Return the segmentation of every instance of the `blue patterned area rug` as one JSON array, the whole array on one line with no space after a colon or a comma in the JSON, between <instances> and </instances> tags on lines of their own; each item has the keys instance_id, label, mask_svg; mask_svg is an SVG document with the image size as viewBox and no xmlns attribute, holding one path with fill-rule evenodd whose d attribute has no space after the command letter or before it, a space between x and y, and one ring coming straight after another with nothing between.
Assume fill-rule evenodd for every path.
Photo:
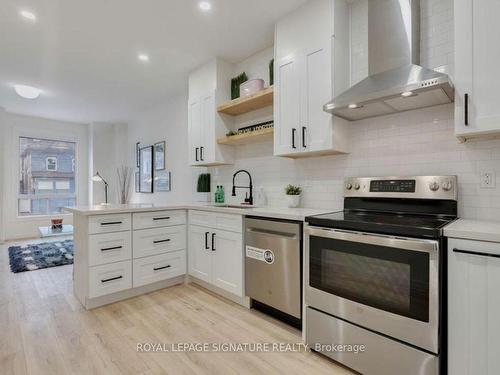
<instances>
[{"instance_id":1,"label":"blue patterned area rug","mask_svg":"<svg viewBox=\"0 0 500 375\"><path fill-rule=\"evenodd\" d=\"M10 262L11 272L16 273L64 265L73 264L73 240L63 240L65 241L54 242L50 242L35 244L31 244L23 246L13 246L8 248Z\"/></svg>"}]
</instances>

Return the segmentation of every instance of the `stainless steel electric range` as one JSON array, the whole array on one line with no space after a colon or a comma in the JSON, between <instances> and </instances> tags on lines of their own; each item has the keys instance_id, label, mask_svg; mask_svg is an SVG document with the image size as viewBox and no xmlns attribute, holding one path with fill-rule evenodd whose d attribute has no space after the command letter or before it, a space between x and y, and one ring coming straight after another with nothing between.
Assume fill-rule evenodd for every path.
<instances>
[{"instance_id":1,"label":"stainless steel electric range","mask_svg":"<svg viewBox=\"0 0 500 375\"><path fill-rule=\"evenodd\" d=\"M446 331L445 311L446 273L445 239L442 234L443 227L457 218L457 176L415 176L401 177L348 178L344 190L344 211L306 217L304 266L305 282L305 339L310 347L359 372L370 375L433 375L446 373L445 345Z\"/></svg>"}]
</instances>

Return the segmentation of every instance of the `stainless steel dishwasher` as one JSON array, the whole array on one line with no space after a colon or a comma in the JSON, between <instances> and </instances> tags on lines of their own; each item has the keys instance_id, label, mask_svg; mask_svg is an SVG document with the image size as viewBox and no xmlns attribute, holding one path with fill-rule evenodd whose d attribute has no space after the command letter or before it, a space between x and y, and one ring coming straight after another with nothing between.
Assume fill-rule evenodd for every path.
<instances>
[{"instance_id":1,"label":"stainless steel dishwasher","mask_svg":"<svg viewBox=\"0 0 500 375\"><path fill-rule=\"evenodd\" d=\"M301 318L302 292L301 286L302 282L302 223L250 217L246 217L245 222L245 283L246 295L252 299L253 304L258 303L270 308L270 313L277 312L286 314L282 318L290 317L293 324L300 324Z\"/></svg>"}]
</instances>

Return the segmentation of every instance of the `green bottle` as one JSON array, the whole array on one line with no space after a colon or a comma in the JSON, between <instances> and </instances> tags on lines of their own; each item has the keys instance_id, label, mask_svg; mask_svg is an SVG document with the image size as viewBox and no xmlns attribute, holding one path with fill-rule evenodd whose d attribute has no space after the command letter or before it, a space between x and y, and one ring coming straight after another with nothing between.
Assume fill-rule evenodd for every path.
<instances>
[{"instance_id":1,"label":"green bottle","mask_svg":"<svg viewBox=\"0 0 500 375\"><path fill-rule=\"evenodd\" d=\"M225 197L224 188L221 184L219 191L219 193L220 203L224 203L225 201Z\"/></svg>"},{"instance_id":2,"label":"green bottle","mask_svg":"<svg viewBox=\"0 0 500 375\"><path fill-rule=\"evenodd\" d=\"M217 185L215 193L215 203L219 203L220 201L220 189L219 185Z\"/></svg>"}]
</instances>

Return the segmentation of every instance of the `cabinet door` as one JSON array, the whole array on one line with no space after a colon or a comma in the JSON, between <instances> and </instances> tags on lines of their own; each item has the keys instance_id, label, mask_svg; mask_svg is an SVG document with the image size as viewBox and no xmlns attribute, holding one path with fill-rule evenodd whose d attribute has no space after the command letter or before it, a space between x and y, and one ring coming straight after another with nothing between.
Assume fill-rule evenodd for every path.
<instances>
[{"instance_id":1,"label":"cabinet door","mask_svg":"<svg viewBox=\"0 0 500 375\"><path fill-rule=\"evenodd\" d=\"M212 283L216 286L238 296L243 297L243 259L242 234L218 230L214 232L213 262L212 270L213 274Z\"/></svg>"},{"instance_id":2,"label":"cabinet door","mask_svg":"<svg viewBox=\"0 0 500 375\"><path fill-rule=\"evenodd\" d=\"M277 62L275 68L274 115L274 155L286 155L300 151L301 140L299 139L301 131L300 126L300 63L298 55L290 55Z\"/></svg>"},{"instance_id":3,"label":"cabinet door","mask_svg":"<svg viewBox=\"0 0 500 375\"><path fill-rule=\"evenodd\" d=\"M188 104L188 142L189 146L188 155L190 165L196 165L200 163L200 145L202 142L202 113L201 109L202 107L200 99L191 99Z\"/></svg>"},{"instance_id":4,"label":"cabinet door","mask_svg":"<svg viewBox=\"0 0 500 375\"><path fill-rule=\"evenodd\" d=\"M199 158L201 164L211 163L215 161L215 144L216 140L215 133L215 97L213 93L205 95L201 98L201 112L202 116L200 134L201 139L200 144L200 153Z\"/></svg>"},{"instance_id":5,"label":"cabinet door","mask_svg":"<svg viewBox=\"0 0 500 375\"><path fill-rule=\"evenodd\" d=\"M498 87L500 80L500 71L497 66L500 59L500 49L496 47L500 38L500 24L497 19L500 12L500 0L455 0L454 10L455 14L455 72L454 82L456 90L455 115L455 130L457 136L463 137L500 132L500 109L498 105L500 98Z\"/></svg>"},{"instance_id":6,"label":"cabinet door","mask_svg":"<svg viewBox=\"0 0 500 375\"><path fill-rule=\"evenodd\" d=\"M212 276L212 253L210 239L211 232L206 228L190 225L188 233L188 244L189 274L199 279L207 282L211 282Z\"/></svg>"},{"instance_id":7,"label":"cabinet door","mask_svg":"<svg viewBox=\"0 0 500 375\"><path fill-rule=\"evenodd\" d=\"M333 92L332 88L331 65L332 61L331 56L331 45L327 42L317 47L306 50L303 56L303 68L301 74L301 102L302 104L301 113L300 136L301 142L300 146L303 152L313 152L331 149L332 145L333 116L323 110L323 105L327 103L332 98Z\"/></svg>"},{"instance_id":8,"label":"cabinet door","mask_svg":"<svg viewBox=\"0 0 500 375\"><path fill-rule=\"evenodd\" d=\"M500 285L500 258L496 257L500 255L500 244L487 242L450 239L448 256L449 264L449 278L448 282L449 308L448 314L449 374L458 375L491 375L500 373L500 358L498 354L500 349L500 299L499 295Z\"/></svg>"}]
</instances>

